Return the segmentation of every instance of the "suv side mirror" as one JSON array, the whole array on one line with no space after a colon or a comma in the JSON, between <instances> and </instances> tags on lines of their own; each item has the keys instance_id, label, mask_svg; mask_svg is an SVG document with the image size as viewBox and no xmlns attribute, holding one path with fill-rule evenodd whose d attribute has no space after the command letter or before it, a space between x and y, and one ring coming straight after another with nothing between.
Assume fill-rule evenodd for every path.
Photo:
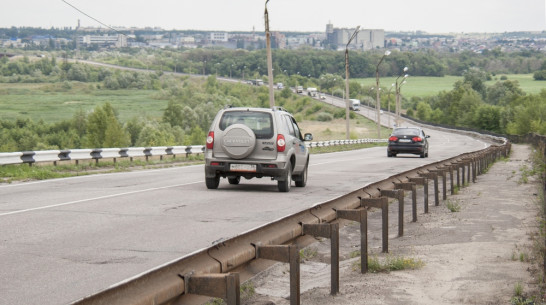
<instances>
[{"instance_id":1,"label":"suv side mirror","mask_svg":"<svg viewBox=\"0 0 546 305\"><path fill-rule=\"evenodd\" d=\"M313 140L313 137L311 133L306 133L304 136L304 141L309 141Z\"/></svg>"}]
</instances>

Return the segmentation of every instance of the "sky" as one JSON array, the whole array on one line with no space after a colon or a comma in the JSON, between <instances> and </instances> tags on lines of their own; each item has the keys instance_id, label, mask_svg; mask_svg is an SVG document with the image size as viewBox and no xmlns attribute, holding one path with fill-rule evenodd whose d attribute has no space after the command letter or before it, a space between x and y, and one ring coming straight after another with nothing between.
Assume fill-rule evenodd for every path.
<instances>
[{"instance_id":1,"label":"sky","mask_svg":"<svg viewBox=\"0 0 546 305\"><path fill-rule=\"evenodd\" d=\"M517 31L546 31L546 0L388 0L384 1L354 0L269 0L268 7L271 31L310 32L325 32L326 24L332 23L335 28L354 28L359 25L364 29L383 29L390 32L411 31L424 31L430 33L493 33ZM0 27L20 27L24 26L48 28L55 27L71 27L75 28L79 19L83 27L103 27L96 21L81 13L69 5L65 1L103 23L113 27L160 27L166 30L246 31L265 31L264 18L265 1L254 0L3 0L0 6Z\"/></svg>"}]
</instances>

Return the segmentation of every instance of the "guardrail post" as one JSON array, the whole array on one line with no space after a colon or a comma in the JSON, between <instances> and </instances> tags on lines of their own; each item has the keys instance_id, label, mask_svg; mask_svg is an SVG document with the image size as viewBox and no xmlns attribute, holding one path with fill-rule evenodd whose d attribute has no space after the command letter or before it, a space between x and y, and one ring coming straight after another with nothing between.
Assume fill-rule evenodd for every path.
<instances>
[{"instance_id":1,"label":"guardrail post","mask_svg":"<svg viewBox=\"0 0 546 305\"><path fill-rule=\"evenodd\" d=\"M360 222L361 246L361 274L367 273L368 269L368 249L367 226L367 210L365 207L364 209L352 210L336 210L336 214L337 218L345 219Z\"/></svg>"},{"instance_id":2,"label":"guardrail post","mask_svg":"<svg viewBox=\"0 0 546 305\"><path fill-rule=\"evenodd\" d=\"M362 208L366 208L370 207L379 208L382 210L382 253L388 253L388 222L389 224L388 217L388 198L384 197L379 198L359 198L361 199L360 203Z\"/></svg>"},{"instance_id":3,"label":"guardrail post","mask_svg":"<svg viewBox=\"0 0 546 305\"><path fill-rule=\"evenodd\" d=\"M454 176L453 171L454 167L455 166L451 165L446 168L449 170L450 180L450 191L451 195L454 195L455 193L455 189Z\"/></svg>"},{"instance_id":4,"label":"guardrail post","mask_svg":"<svg viewBox=\"0 0 546 305\"><path fill-rule=\"evenodd\" d=\"M435 206L438 206L439 204L439 194L438 177L437 173L433 172L428 172L426 173L419 173L420 176L425 177L429 179L433 179L434 183L434 190Z\"/></svg>"},{"instance_id":5,"label":"guardrail post","mask_svg":"<svg viewBox=\"0 0 546 305\"><path fill-rule=\"evenodd\" d=\"M381 196L389 197L398 199L399 207L398 228L399 236L403 236L404 230L404 220L403 222L404 216L404 191L402 190L381 190Z\"/></svg>"},{"instance_id":6,"label":"guardrail post","mask_svg":"<svg viewBox=\"0 0 546 305\"><path fill-rule=\"evenodd\" d=\"M461 188L464 187L465 183L466 169L466 161L463 160L461 163Z\"/></svg>"},{"instance_id":7,"label":"guardrail post","mask_svg":"<svg viewBox=\"0 0 546 305\"><path fill-rule=\"evenodd\" d=\"M278 261L280 262L289 263L290 267L290 305L300 305L300 263L298 249L296 245L274 245L262 246L259 244L255 244L256 252L256 259L260 258Z\"/></svg>"},{"instance_id":8,"label":"guardrail post","mask_svg":"<svg viewBox=\"0 0 546 305\"><path fill-rule=\"evenodd\" d=\"M336 295L339 291L339 223L309 224L305 224L305 222L302 226L302 233L307 235L311 235L315 237L319 237L328 238L331 240L331 295Z\"/></svg>"},{"instance_id":9,"label":"guardrail post","mask_svg":"<svg viewBox=\"0 0 546 305\"><path fill-rule=\"evenodd\" d=\"M471 181L471 171L472 159L467 159L466 162L467 166L468 164L467 176L467 180L466 180L469 185Z\"/></svg>"},{"instance_id":10,"label":"guardrail post","mask_svg":"<svg viewBox=\"0 0 546 305\"><path fill-rule=\"evenodd\" d=\"M412 178L408 178L410 182L416 183L418 185L423 185L424 189L424 213L427 214L429 205L428 202L428 179L424 177L414 177Z\"/></svg>"},{"instance_id":11,"label":"guardrail post","mask_svg":"<svg viewBox=\"0 0 546 305\"><path fill-rule=\"evenodd\" d=\"M417 207L416 188L416 184L413 182L410 182L406 183L394 183L394 185L395 189L399 189L411 191L412 193L412 220L413 222L417 222Z\"/></svg>"},{"instance_id":12,"label":"guardrail post","mask_svg":"<svg viewBox=\"0 0 546 305\"><path fill-rule=\"evenodd\" d=\"M447 198L447 179L445 171L445 169L441 168L443 169L437 168L439 169L431 169L430 171L437 174L438 176L442 177L442 200L446 200Z\"/></svg>"},{"instance_id":13,"label":"guardrail post","mask_svg":"<svg viewBox=\"0 0 546 305\"><path fill-rule=\"evenodd\" d=\"M194 294L220 298L226 300L228 305L240 305L240 282L238 273L230 273L226 274L203 274L195 275L191 274L183 275L185 290L185 294Z\"/></svg>"}]
</instances>

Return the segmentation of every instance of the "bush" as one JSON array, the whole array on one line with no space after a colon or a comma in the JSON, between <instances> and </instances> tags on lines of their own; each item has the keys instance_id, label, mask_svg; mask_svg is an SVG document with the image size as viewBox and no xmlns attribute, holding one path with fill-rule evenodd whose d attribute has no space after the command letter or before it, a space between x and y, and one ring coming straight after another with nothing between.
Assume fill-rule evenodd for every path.
<instances>
[{"instance_id":1,"label":"bush","mask_svg":"<svg viewBox=\"0 0 546 305\"><path fill-rule=\"evenodd\" d=\"M326 112L322 112L318 114L316 118L317 120L322 122L331 121L333 120L333 115L329 113Z\"/></svg>"},{"instance_id":2,"label":"bush","mask_svg":"<svg viewBox=\"0 0 546 305\"><path fill-rule=\"evenodd\" d=\"M546 80L546 70L539 70L541 71L536 71L533 76L534 79L537 80Z\"/></svg>"}]
</instances>

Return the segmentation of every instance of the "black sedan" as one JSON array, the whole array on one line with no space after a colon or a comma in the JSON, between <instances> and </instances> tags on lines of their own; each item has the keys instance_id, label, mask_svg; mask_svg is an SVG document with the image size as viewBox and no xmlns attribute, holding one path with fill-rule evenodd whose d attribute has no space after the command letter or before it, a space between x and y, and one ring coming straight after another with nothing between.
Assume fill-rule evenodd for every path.
<instances>
[{"instance_id":1,"label":"black sedan","mask_svg":"<svg viewBox=\"0 0 546 305\"><path fill-rule=\"evenodd\" d=\"M428 151L429 145L427 139L431 136L425 135L424 131L420 128L414 127L400 127L394 129L389 139L387 151L387 157L396 157L397 154L402 153L414 154L418 155L422 158L428 157Z\"/></svg>"}]
</instances>

